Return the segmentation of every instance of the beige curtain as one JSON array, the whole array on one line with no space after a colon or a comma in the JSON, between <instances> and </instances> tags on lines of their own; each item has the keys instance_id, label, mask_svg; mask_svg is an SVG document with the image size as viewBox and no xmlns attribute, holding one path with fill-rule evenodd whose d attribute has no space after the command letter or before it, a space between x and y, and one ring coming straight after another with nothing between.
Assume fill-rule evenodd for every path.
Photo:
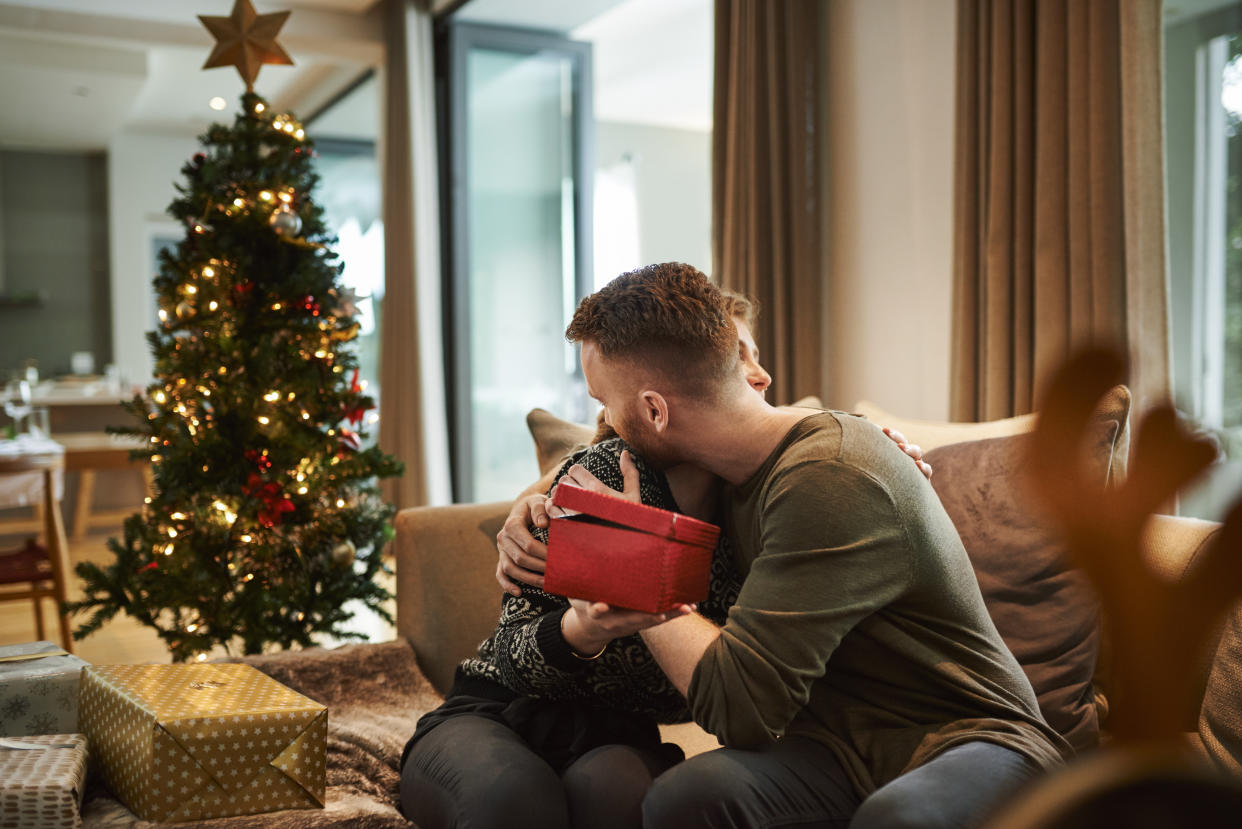
<instances>
[{"instance_id":1,"label":"beige curtain","mask_svg":"<svg viewBox=\"0 0 1242 829\"><path fill-rule=\"evenodd\" d=\"M404 476L384 482L386 497L400 509L430 503L446 503L450 501L442 351L440 332L440 269L432 21L424 3L413 0L383 0L386 52L382 142L385 290L381 336L381 412L378 444L405 464Z\"/></svg>"},{"instance_id":2,"label":"beige curtain","mask_svg":"<svg viewBox=\"0 0 1242 829\"><path fill-rule=\"evenodd\" d=\"M756 338L762 360L774 378L770 399L783 404L806 395L821 395L820 340L821 313L818 168L821 139L818 127L819 0L715 0L715 71L713 137L713 268L721 286L756 297L762 306Z\"/></svg>"},{"instance_id":3,"label":"beige curtain","mask_svg":"<svg viewBox=\"0 0 1242 829\"><path fill-rule=\"evenodd\" d=\"M1043 379L1077 344L1112 343L1132 354L1131 387L1139 407L1168 396L1169 372L1163 181L1160 0L958 0L955 190L954 291L951 415L956 420L988 420L1033 411Z\"/></svg>"}]
</instances>

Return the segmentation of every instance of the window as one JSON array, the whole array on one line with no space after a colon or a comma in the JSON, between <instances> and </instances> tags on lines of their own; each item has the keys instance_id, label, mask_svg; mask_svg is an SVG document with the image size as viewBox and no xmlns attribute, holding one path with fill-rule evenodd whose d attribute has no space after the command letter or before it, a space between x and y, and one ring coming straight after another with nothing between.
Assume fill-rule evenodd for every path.
<instances>
[{"instance_id":1,"label":"window","mask_svg":"<svg viewBox=\"0 0 1242 829\"><path fill-rule=\"evenodd\" d=\"M567 346L562 335L579 299L620 273L654 261L684 261L710 272L711 191L712 7L710 0L594 0L589 3L528 3L521 0L469 0L442 26L438 68L445 93L442 176L447 300L451 305L448 343L455 500L509 499L535 479L534 452L522 419L532 407L542 407L565 419L591 423L598 407L586 396L575 348Z\"/></svg>"},{"instance_id":2,"label":"window","mask_svg":"<svg viewBox=\"0 0 1242 829\"><path fill-rule=\"evenodd\" d=\"M1180 408L1201 427L1217 435L1226 458L1206 483L1183 498L1182 512L1209 518L1220 518L1242 482L1242 10L1234 4L1190 17L1166 17L1165 97L1170 279L1174 394Z\"/></svg>"},{"instance_id":3,"label":"window","mask_svg":"<svg viewBox=\"0 0 1242 829\"><path fill-rule=\"evenodd\" d=\"M374 74L369 73L307 121L307 129L315 143L316 171L320 178L314 197L324 211L325 223L338 240L334 248L343 266L339 282L357 309L354 315L359 323L359 336L351 343L358 357L360 382L376 402L376 409L366 415L367 444L374 444L378 437L380 327L385 286L384 255L384 227L381 215L381 186L376 147L379 119L378 85Z\"/></svg>"}]
</instances>

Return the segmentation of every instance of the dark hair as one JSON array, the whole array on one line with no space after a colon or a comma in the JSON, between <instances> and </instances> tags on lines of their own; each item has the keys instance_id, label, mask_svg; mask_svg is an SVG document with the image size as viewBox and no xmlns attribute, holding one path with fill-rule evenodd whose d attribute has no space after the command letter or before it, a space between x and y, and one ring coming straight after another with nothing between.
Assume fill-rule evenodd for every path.
<instances>
[{"instance_id":1,"label":"dark hair","mask_svg":"<svg viewBox=\"0 0 1242 829\"><path fill-rule=\"evenodd\" d=\"M721 287L719 291L728 313L733 318L741 318L752 331L755 330L759 308L758 302L749 296Z\"/></svg>"},{"instance_id":2,"label":"dark hair","mask_svg":"<svg viewBox=\"0 0 1242 829\"><path fill-rule=\"evenodd\" d=\"M603 357L642 365L656 371L674 390L698 397L716 398L727 378L735 376L738 356L736 327L720 291L697 268L679 263L666 263L647 266L621 275L581 301L565 334L569 342L593 341Z\"/></svg>"}]
</instances>

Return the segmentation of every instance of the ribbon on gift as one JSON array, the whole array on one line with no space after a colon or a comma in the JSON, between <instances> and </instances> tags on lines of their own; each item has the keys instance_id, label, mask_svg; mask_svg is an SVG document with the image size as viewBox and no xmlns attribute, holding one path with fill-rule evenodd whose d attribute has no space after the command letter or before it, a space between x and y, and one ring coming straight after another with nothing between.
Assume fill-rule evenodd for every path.
<instances>
[{"instance_id":1,"label":"ribbon on gift","mask_svg":"<svg viewBox=\"0 0 1242 829\"><path fill-rule=\"evenodd\" d=\"M9 655L0 657L0 663L28 661L49 657L64 656L69 656L68 652L62 649L58 648L38 653Z\"/></svg>"},{"instance_id":2,"label":"ribbon on gift","mask_svg":"<svg viewBox=\"0 0 1242 829\"><path fill-rule=\"evenodd\" d=\"M28 743L4 738L0 738L0 749L25 750L56 749L66 748L71 749L77 746L72 743Z\"/></svg>"}]
</instances>

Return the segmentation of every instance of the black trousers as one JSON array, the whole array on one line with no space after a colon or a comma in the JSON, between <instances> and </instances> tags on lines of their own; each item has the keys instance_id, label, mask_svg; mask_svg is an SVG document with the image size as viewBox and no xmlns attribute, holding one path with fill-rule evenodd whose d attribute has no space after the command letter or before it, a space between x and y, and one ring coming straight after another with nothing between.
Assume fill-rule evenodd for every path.
<instances>
[{"instance_id":1,"label":"black trousers","mask_svg":"<svg viewBox=\"0 0 1242 829\"><path fill-rule=\"evenodd\" d=\"M414 742L401 769L400 802L402 813L422 829L616 829L635 829L641 825L641 803L653 780L671 764L668 753L615 743L594 747L557 769L511 726L497 717L466 714L445 719Z\"/></svg>"}]
</instances>

